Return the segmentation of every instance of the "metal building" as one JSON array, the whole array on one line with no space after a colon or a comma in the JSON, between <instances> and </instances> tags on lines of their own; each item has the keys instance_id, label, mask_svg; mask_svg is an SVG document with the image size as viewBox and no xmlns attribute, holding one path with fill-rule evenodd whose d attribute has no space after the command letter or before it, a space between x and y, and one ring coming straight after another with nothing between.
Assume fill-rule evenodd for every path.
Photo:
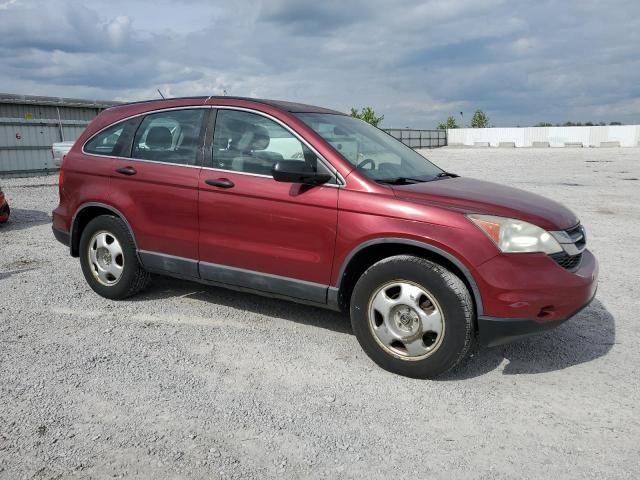
<instances>
[{"instance_id":1,"label":"metal building","mask_svg":"<svg viewBox=\"0 0 640 480\"><path fill-rule=\"evenodd\" d=\"M57 170L52 161L51 145L55 142L75 140L94 117L102 110L117 102L8 94L0 94L0 176L18 176L52 172Z\"/></svg>"}]
</instances>

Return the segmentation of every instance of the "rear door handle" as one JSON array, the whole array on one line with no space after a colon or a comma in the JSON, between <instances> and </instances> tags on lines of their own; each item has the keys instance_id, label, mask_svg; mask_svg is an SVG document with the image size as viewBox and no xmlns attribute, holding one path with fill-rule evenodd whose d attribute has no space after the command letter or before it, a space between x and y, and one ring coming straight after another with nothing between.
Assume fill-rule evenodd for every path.
<instances>
[{"instance_id":1,"label":"rear door handle","mask_svg":"<svg viewBox=\"0 0 640 480\"><path fill-rule=\"evenodd\" d=\"M230 180L225 178L220 178L222 179L206 179L205 182L208 185L221 188L225 188L226 189L234 187L234 183Z\"/></svg>"},{"instance_id":2,"label":"rear door handle","mask_svg":"<svg viewBox=\"0 0 640 480\"><path fill-rule=\"evenodd\" d=\"M116 173L117 172L124 175L131 176L136 174L137 172L133 167L127 166L128 167L124 167L116 169Z\"/></svg>"}]
</instances>

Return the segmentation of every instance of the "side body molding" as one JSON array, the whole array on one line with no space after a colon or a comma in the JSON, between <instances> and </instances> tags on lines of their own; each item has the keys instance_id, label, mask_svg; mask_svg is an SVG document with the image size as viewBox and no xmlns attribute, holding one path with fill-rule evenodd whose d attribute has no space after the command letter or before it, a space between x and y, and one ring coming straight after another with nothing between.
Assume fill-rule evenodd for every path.
<instances>
[{"instance_id":1,"label":"side body molding","mask_svg":"<svg viewBox=\"0 0 640 480\"><path fill-rule=\"evenodd\" d=\"M73 256L73 247L77 233L77 217L85 209L91 207L99 207L110 211L119 216L126 224L133 238L139 260L150 271L235 289L241 289L264 295L277 297L328 308L334 310L339 310L339 291L344 274L350 262L356 254L370 246L381 244L400 244L420 248L445 258L458 268L471 288L476 306L476 316L483 316L483 307L481 295L475 279L465 265L457 258L448 252L425 242L397 237L388 237L375 239L364 242L353 249L345 258L340 268L337 286L327 286L299 280L254 272L188 259L184 259L154 252L139 251L133 229L123 214L113 206L97 202L89 202L81 205L72 218L70 236L70 251Z\"/></svg>"}]
</instances>

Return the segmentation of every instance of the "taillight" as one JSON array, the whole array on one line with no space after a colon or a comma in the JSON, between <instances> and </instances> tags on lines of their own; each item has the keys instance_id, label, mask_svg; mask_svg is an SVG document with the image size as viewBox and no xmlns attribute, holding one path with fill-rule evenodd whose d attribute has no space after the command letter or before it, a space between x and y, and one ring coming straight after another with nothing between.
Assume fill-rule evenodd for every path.
<instances>
[{"instance_id":1,"label":"taillight","mask_svg":"<svg viewBox=\"0 0 640 480\"><path fill-rule=\"evenodd\" d=\"M66 156L64 156L61 163L59 173L59 195L61 199L64 189L64 160Z\"/></svg>"}]
</instances>

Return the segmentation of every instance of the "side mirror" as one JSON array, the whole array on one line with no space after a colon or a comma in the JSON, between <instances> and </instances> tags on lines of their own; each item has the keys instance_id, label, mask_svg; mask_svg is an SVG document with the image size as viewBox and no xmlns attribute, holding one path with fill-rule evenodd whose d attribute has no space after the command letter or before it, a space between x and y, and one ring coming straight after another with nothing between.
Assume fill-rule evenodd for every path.
<instances>
[{"instance_id":1,"label":"side mirror","mask_svg":"<svg viewBox=\"0 0 640 480\"><path fill-rule=\"evenodd\" d=\"M325 184L333 178L331 174L315 172L308 164L303 161L281 160L274 165L272 171L273 179L279 182L298 183L309 185L318 185Z\"/></svg>"}]
</instances>

